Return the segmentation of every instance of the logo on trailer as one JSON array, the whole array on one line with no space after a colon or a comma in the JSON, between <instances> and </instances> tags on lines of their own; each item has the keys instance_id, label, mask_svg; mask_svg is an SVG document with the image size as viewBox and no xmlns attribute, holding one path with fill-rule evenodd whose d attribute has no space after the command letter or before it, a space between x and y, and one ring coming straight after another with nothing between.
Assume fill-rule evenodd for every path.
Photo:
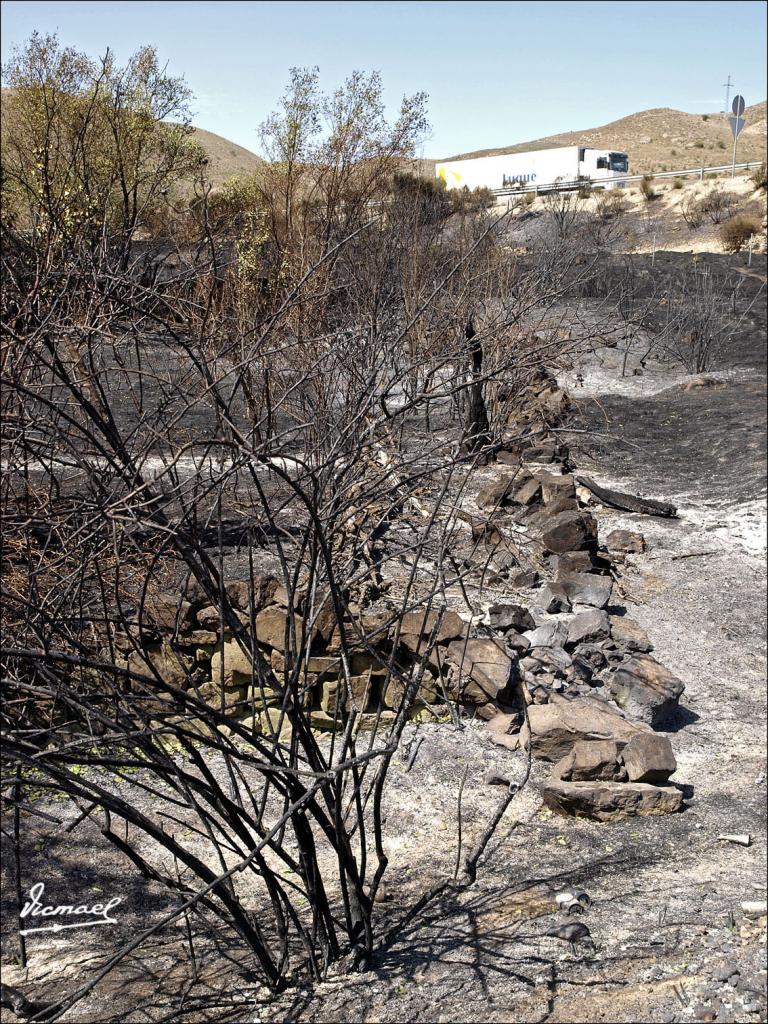
<instances>
[{"instance_id":1,"label":"logo on trailer","mask_svg":"<svg viewBox=\"0 0 768 1024\"><path fill-rule=\"evenodd\" d=\"M504 188L527 183L535 183L538 174L533 173L511 176L503 175L502 187Z\"/></svg>"}]
</instances>

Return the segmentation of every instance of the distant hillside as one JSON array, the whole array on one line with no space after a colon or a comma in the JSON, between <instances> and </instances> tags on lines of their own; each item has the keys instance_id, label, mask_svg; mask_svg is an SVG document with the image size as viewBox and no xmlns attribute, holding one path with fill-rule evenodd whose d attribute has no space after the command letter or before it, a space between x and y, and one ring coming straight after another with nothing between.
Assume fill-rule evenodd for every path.
<instances>
[{"instance_id":1,"label":"distant hillside","mask_svg":"<svg viewBox=\"0 0 768 1024\"><path fill-rule=\"evenodd\" d=\"M630 159L630 170L637 173L690 166L723 164L731 160L732 138L728 121L720 114L691 114L667 108L657 108L636 113L600 127L556 134L514 145L465 153L442 159L457 159L514 153L552 147L578 145L602 149L611 148L627 152ZM766 158L766 101L747 107L745 112L746 126L739 139L736 159L742 162Z\"/></svg>"},{"instance_id":2,"label":"distant hillside","mask_svg":"<svg viewBox=\"0 0 768 1024\"><path fill-rule=\"evenodd\" d=\"M208 171L212 182L215 187L222 185L226 180L234 175L253 173L263 164L263 160L255 154L223 137L211 132L198 128L194 128L194 138L205 150L209 160Z\"/></svg>"}]
</instances>

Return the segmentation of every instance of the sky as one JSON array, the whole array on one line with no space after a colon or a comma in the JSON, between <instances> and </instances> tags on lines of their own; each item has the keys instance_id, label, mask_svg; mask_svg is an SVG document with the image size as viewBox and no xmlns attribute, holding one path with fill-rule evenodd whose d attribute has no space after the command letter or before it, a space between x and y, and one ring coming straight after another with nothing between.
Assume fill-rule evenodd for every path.
<instances>
[{"instance_id":1,"label":"sky","mask_svg":"<svg viewBox=\"0 0 768 1024\"><path fill-rule=\"evenodd\" d=\"M122 61L141 45L153 44L173 74L183 74L195 95L193 123L259 153L258 126L274 108L293 66L319 66L323 88L334 89L352 70L381 71L389 116L395 115L402 95L427 91L432 129L421 154L434 157L523 142L553 133L594 127L646 108L669 107L699 113L723 110L726 78L729 74L748 105L766 98L766 6L762 0L642 0L487 2L336 2L277 0L270 2L206 2L135 0L128 2L25 2L5 0L2 4L2 60L34 31L57 32L61 41L96 57L109 46Z\"/></svg>"}]
</instances>

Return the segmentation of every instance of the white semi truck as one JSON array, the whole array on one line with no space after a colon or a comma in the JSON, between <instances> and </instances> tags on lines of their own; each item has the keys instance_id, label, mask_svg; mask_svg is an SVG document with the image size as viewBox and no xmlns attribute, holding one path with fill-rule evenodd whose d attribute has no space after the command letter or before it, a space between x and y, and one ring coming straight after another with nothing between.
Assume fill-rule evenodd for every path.
<instances>
[{"instance_id":1,"label":"white semi truck","mask_svg":"<svg viewBox=\"0 0 768 1024\"><path fill-rule=\"evenodd\" d=\"M436 176L444 182L447 189L475 188L482 187L496 190L523 186L533 190L563 182L597 178L619 179L628 173L628 158L626 153L575 146L570 146L541 150L438 162L436 166ZM604 183L604 187L615 187L610 181Z\"/></svg>"}]
</instances>

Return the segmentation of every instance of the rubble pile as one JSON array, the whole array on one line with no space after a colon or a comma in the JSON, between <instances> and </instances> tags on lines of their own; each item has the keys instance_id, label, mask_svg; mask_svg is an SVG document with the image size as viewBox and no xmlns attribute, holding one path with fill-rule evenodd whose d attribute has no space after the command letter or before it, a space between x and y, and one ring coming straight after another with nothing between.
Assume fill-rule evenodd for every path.
<instances>
[{"instance_id":1,"label":"rubble pile","mask_svg":"<svg viewBox=\"0 0 768 1024\"><path fill-rule=\"evenodd\" d=\"M679 810L683 796L668 780L676 767L669 740L653 732L669 721L683 692L683 683L653 657L651 639L614 599L615 566L646 548L642 534L616 529L600 544L591 491L581 487L570 470L568 448L553 441L502 452L476 497L471 527L475 557L491 560L496 586L511 595L464 618L448 607L417 608L404 614L386 607L360 610L344 624L343 642L330 597L297 590L291 598L277 579L268 575L226 583L228 600L246 630L238 637L236 621L221 622L219 609L192 586L183 595L155 594L146 603L147 624L139 646L124 636L116 638L126 669L164 680L259 733L291 732L282 709L290 680L315 729L336 729L355 711L355 729L394 721L406 694L410 717L425 721L445 720L457 706L486 721L490 741L555 764L543 797L558 812L602 820ZM161 691L156 698L167 711L169 696Z\"/></svg>"},{"instance_id":2,"label":"rubble pile","mask_svg":"<svg viewBox=\"0 0 768 1024\"><path fill-rule=\"evenodd\" d=\"M504 529L526 546L526 559L543 583L532 592L527 606L496 604L487 609L486 623L504 642L515 662L515 685L483 707L491 741L514 749L526 748L538 759L555 762L544 792L545 803L557 812L604 821L633 816L670 813L682 807L682 792L668 781L677 767L668 738L653 732L670 722L684 688L682 682L653 657L651 639L614 598L615 569L629 556L645 551L643 535L629 530L613 530L600 545L597 523L589 508L594 502L591 490L581 487L570 469L568 449L562 444L550 443L502 454L493 479L483 486L475 499L478 509L493 516L495 533L504 543Z\"/></svg>"}]
</instances>

